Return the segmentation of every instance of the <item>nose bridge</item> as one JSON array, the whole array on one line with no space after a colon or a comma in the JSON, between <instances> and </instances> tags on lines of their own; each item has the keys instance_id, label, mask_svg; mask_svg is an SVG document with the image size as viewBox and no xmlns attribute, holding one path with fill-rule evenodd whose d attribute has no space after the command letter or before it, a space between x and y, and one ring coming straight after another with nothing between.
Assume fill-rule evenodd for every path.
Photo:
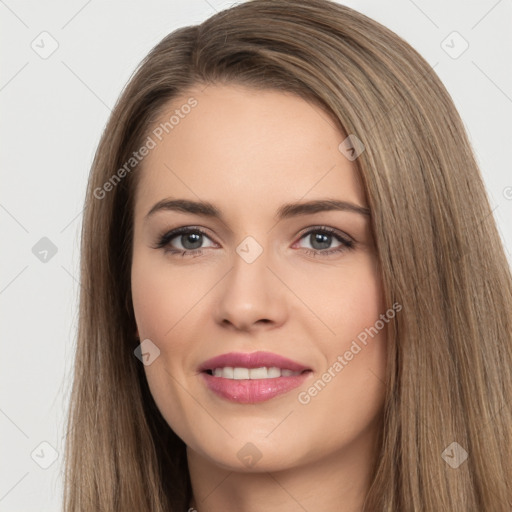
<instances>
[{"instance_id":1,"label":"nose bridge","mask_svg":"<svg viewBox=\"0 0 512 512\"><path fill-rule=\"evenodd\" d=\"M272 265L272 256L254 236L247 236L236 246L231 270L226 277L217 305L217 315L219 322L228 322L239 327L247 327L261 320L270 321L279 324L283 319L286 309L284 301L285 299L275 277L268 267Z\"/></svg>"},{"instance_id":2,"label":"nose bridge","mask_svg":"<svg viewBox=\"0 0 512 512\"><path fill-rule=\"evenodd\" d=\"M257 290L252 290L255 291L266 293L267 284L267 275L269 271L267 267L270 263L271 257L269 253L268 248L259 243L254 237L248 235L235 249L235 254L233 258L233 262L232 279L244 286L252 286L257 285Z\"/></svg>"}]
</instances>

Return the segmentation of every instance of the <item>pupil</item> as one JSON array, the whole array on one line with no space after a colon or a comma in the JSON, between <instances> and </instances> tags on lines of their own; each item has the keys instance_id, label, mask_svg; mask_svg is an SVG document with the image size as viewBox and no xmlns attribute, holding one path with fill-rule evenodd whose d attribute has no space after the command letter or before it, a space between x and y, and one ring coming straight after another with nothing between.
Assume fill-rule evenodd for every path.
<instances>
[{"instance_id":1,"label":"pupil","mask_svg":"<svg viewBox=\"0 0 512 512\"><path fill-rule=\"evenodd\" d=\"M313 242L312 244L313 248L318 249L325 249L329 247L330 243L330 239L332 235L322 233L318 233L314 235L313 236ZM320 246L321 247L315 247L315 243L319 242Z\"/></svg>"},{"instance_id":2,"label":"pupil","mask_svg":"<svg viewBox=\"0 0 512 512\"><path fill-rule=\"evenodd\" d=\"M188 234L182 235L181 240L182 244L185 249L190 250L196 249L200 247L202 242L202 234L198 233L190 233ZM190 246L189 241L191 241L192 246ZM193 245L196 244L195 246Z\"/></svg>"}]
</instances>

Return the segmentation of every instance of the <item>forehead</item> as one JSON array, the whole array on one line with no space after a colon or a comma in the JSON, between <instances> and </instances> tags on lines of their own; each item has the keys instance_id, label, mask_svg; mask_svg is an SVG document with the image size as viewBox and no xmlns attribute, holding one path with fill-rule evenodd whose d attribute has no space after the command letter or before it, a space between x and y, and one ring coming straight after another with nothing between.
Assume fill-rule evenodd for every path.
<instances>
[{"instance_id":1,"label":"forehead","mask_svg":"<svg viewBox=\"0 0 512 512\"><path fill-rule=\"evenodd\" d=\"M210 85L205 88L196 87L169 103L149 134L155 145L142 162L136 196L136 217L145 214L154 203L167 196L209 200L214 203L225 202L226 210L230 208L238 215L241 210L262 211L268 209L275 210L280 204L293 200L322 198L327 195L364 204L365 198L355 163L347 159L337 146L347 137L337 128L329 115L318 106L296 95L273 90L258 90L236 85Z\"/></svg>"}]
</instances>

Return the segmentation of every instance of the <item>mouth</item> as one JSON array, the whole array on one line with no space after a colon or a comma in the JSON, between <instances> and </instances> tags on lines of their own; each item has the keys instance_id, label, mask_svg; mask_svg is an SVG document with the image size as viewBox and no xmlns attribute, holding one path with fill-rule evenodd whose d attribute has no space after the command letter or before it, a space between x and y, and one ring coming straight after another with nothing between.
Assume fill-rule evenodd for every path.
<instances>
[{"instance_id":1,"label":"mouth","mask_svg":"<svg viewBox=\"0 0 512 512\"><path fill-rule=\"evenodd\" d=\"M313 373L312 369L288 358L273 353L260 351L251 353L238 353L232 352L215 357L204 362L198 369L204 383L209 390L218 398L240 404L253 404L269 400L280 395L284 395L306 382Z\"/></svg>"},{"instance_id":2,"label":"mouth","mask_svg":"<svg viewBox=\"0 0 512 512\"><path fill-rule=\"evenodd\" d=\"M199 372L209 372L210 375L240 380L245 379L261 379L282 377L295 375L299 375L306 370L312 369L300 363L278 354L263 351L251 352L253 353L235 352L226 353L209 359L201 364L198 369Z\"/></svg>"},{"instance_id":3,"label":"mouth","mask_svg":"<svg viewBox=\"0 0 512 512\"><path fill-rule=\"evenodd\" d=\"M286 377L294 377L305 373L313 371L308 368L300 371L295 371L287 368L271 367L245 368L247 367L217 367L217 368L205 370L202 372L214 377L236 380L262 380Z\"/></svg>"},{"instance_id":4,"label":"mouth","mask_svg":"<svg viewBox=\"0 0 512 512\"><path fill-rule=\"evenodd\" d=\"M280 395L285 395L294 389L304 384L310 377L312 370L294 371L272 367L268 368L264 367L251 369L237 367L233 368L226 367L200 372L203 382L213 395L223 400L240 404L253 404L268 401ZM263 376L266 371L267 377ZM217 373L215 377L212 372Z\"/></svg>"}]
</instances>

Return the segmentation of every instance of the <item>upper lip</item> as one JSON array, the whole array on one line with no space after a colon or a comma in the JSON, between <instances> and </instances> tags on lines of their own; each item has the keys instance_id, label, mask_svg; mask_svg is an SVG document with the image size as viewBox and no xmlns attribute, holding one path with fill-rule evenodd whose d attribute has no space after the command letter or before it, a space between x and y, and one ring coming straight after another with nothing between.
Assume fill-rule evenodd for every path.
<instances>
[{"instance_id":1,"label":"upper lip","mask_svg":"<svg viewBox=\"0 0 512 512\"><path fill-rule=\"evenodd\" d=\"M215 368L234 367L248 368L271 367L276 367L282 369L288 369L294 371L300 371L309 370L310 368L283 356L269 352L260 351L250 353L232 352L220 355L207 360L201 364L198 370L202 372L209 370L214 370Z\"/></svg>"}]
</instances>

